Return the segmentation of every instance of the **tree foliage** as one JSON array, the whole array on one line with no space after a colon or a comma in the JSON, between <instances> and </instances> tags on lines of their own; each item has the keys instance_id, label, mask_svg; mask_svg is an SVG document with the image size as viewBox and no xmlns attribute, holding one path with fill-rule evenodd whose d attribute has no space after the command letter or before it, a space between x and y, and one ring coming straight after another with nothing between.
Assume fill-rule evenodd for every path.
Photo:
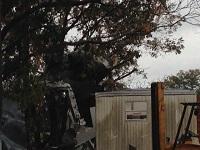
<instances>
[{"instance_id":1,"label":"tree foliage","mask_svg":"<svg viewBox=\"0 0 200 150\"><path fill-rule=\"evenodd\" d=\"M170 88L174 88L185 89L193 90L197 91L198 94L200 94L200 69L191 69L187 71L180 70L176 75L172 75L167 77L164 82L165 82L166 87Z\"/></svg>"},{"instance_id":2,"label":"tree foliage","mask_svg":"<svg viewBox=\"0 0 200 150\"><path fill-rule=\"evenodd\" d=\"M23 108L29 108L36 104L43 98L46 88L43 81L54 79L53 74L45 70L50 66L55 69L63 63L67 54L72 51L83 51L85 55L85 60L87 60L87 66L92 65L94 56L99 59L103 58L107 61L113 72L109 75L107 83L113 84L129 75L136 72L141 72L138 67L137 60L141 57L143 52L148 53L153 57L169 52L173 52L179 55L184 47L182 38L174 39L172 35L182 23L186 22L195 25L199 25L198 19L200 15L199 10L199 0L179 0L172 2L157 0L63 0L1 0L0 4L1 10L1 33L2 71L3 90L5 95L12 94L20 103Z\"/></svg>"},{"instance_id":3,"label":"tree foliage","mask_svg":"<svg viewBox=\"0 0 200 150\"><path fill-rule=\"evenodd\" d=\"M158 0L70 0L66 1L62 0L21 0L17 1L7 0L1 0L1 28L2 58L3 62L2 66L2 79L5 93L13 93L18 96L20 101L24 100L27 105L27 95L38 101L45 90L38 90L39 93L33 92L39 87L44 87L43 82L39 81L49 80L50 76L45 71L46 67L56 64L62 64L66 55L71 51L84 51L86 59L90 64L93 57L106 59L113 70L108 79L112 80L107 83L114 83L131 74L139 71L137 63L137 59L141 57L143 52L148 53L153 57L168 52L174 52L179 54L183 48L183 38L175 39L171 36L184 21L194 25L199 25L198 19L199 15L199 0L193 0L187 1L179 0L172 3ZM32 99L28 102L32 103ZM19 93L19 88L22 89Z\"/></svg>"}]
</instances>

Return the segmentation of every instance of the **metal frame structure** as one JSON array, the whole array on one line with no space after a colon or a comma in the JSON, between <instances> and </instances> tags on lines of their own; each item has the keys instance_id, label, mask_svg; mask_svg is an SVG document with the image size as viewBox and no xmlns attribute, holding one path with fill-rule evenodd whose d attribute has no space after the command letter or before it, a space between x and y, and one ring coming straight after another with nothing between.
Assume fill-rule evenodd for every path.
<instances>
[{"instance_id":1,"label":"metal frame structure","mask_svg":"<svg viewBox=\"0 0 200 150\"><path fill-rule=\"evenodd\" d=\"M182 144L184 144L188 136L188 132L189 133L193 134L193 137L197 137L196 134L190 131L189 130L190 125L192 117L196 108L194 107L200 106L200 102L190 102L186 103L181 103L183 106L184 104L184 106L181 118L177 132L175 140L173 146L172 150L176 150L175 149L178 143L178 140L181 128L182 128L183 121L185 116L186 109L189 107L191 107L191 109L187 124L186 128L185 129L185 133L181 136L183 137L181 143Z\"/></svg>"}]
</instances>

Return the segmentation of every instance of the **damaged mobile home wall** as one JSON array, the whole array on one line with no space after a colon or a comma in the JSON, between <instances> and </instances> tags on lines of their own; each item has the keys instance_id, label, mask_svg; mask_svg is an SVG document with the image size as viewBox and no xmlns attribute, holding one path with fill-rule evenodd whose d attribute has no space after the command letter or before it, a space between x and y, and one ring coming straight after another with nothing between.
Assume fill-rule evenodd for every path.
<instances>
[{"instance_id":1,"label":"damaged mobile home wall","mask_svg":"<svg viewBox=\"0 0 200 150\"><path fill-rule=\"evenodd\" d=\"M118 150L129 150L130 146L134 147L138 150L152 150L152 129L151 106L151 90L135 90L133 91L107 92L96 93L96 150L109 150L113 149ZM165 104L165 135L173 141L175 138L177 130L181 116L183 107L180 103L183 102L196 102L196 96L195 92L186 90L165 90L164 102ZM196 117L193 117L190 127L190 130L197 133L197 121ZM189 115L189 110L186 114L187 119ZM186 121L184 121L183 125L186 126ZM184 128L180 130L183 132Z\"/></svg>"}]
</instances>

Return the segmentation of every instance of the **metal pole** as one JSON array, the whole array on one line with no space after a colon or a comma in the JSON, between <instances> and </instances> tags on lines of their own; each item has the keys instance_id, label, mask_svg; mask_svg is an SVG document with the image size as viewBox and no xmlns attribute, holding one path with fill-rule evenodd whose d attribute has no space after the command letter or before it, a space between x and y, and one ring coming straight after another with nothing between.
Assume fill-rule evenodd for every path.
<instances>
[{"instance_id":1,"label":"metal pole","mask_svg":"<svg viewBox=\"0 0 200 150\"><path fill-rule=\"evenodd\" d=\"M184 105L184 107L181 118L177 132L175 140L173 146L172 150L175 150L177 143L178 138L180 133L181 128L185 114L187 106L188 105Z\"/></svg>"},{"instance_id":2,"label":"metal pole","mask_svg":"<svg viewBox=\"0 0 200 150\"><path fill-rule=\"evenodd\" d=\"M189 128L193 114L195 106L193 105L191 109L191 111L189 117L188 122L186 127L184 136L186 137L188 133ZM185 143L185 139L186 141L185 137L183 143Z\"/></svg>"}]
</instances>

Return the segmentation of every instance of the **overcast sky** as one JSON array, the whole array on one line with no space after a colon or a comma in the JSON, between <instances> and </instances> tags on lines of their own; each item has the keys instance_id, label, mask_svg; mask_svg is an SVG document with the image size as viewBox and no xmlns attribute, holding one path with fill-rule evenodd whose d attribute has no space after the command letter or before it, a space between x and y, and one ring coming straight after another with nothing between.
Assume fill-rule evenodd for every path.
<instances>
[{"instance_id":1,"label":"overcast sky","mask_svg":"<svg viewBox=\"0 0 200 150\"><path fill-rule=\"evenodd\" d=\"M175 75L181 70L188 71L186 70L193 69L200 69L200 27L196 27L189 25L185 24L174 35L179 37L183 37L184 41L184 45L185 47L182 51L182 53L177 55L173 53L166 54L157 58L153 58L150 56L145 56L141 57L138 61L139 66L142 70L143 68L147 74L147 79L144 79L143 76L135 76L129 80L132 80L131 86L135 87L139 87L140 86L144 87L150 83L153 82L163 81L164 77L168 76L169 75Z\"/></svg>"}]
</instances>

